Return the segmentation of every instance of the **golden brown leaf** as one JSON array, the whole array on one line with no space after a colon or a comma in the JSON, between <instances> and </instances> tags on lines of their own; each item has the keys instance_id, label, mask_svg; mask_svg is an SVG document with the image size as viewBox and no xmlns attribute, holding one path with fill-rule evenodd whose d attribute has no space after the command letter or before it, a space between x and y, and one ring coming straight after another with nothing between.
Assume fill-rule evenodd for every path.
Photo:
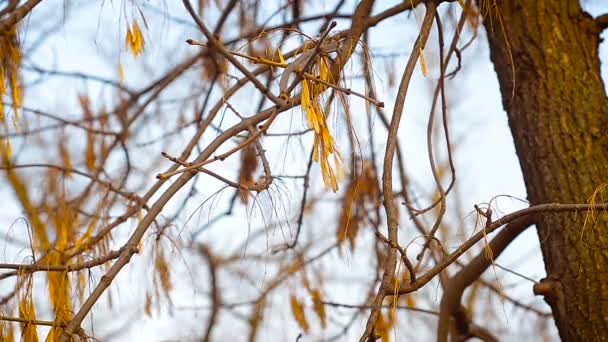
<instances>
[{"instance_id":1,"label":"golden brown leaf","mask_svg":"<svg viewBox=\"0 0 608 342\"><path fill-rule=\"evenodd\" d=\"M7 342L13 342L14 340L14 336L13 325L9 323L5 323L4 322L0 323L0 341Z\"/></svg>"},{"instance_id":2,"label":"golden brown leaf","mask_svg":"<svg viewBox=\"0 0 608 342\"><path fill-rule=\"evenodd\" d=\"M85 154L87 167L92 171L95 170L95 135L91 131L87 130L86 139L86 150ZM79 95L78 98L83 114L87 127L92 128L92 121L94 116L90 106L90 101L87 95Z\"/></svg>"},{"instance_id":3,"label":"golden brown leaf","mask_svg":"<svg viewBox=\"0 0 608 342\"><path fill-rule=\"evenodd\" d=\"M127 30L125 42L126 47L131 50L132 54L136 57L143 51L145 42L141 31L137 21L134 20L131 25Z\"/></svg>"},{"instance_id":4,"label":"golden brown leaf","mask_svg":"<svg viewBox=\"0 0 608 342\"><path fill-rule=\"evenodd\" d=\"M366 209L366 204L374 205L378 198L379 189L375 172L371 161L364 160L361 164L360 175L355 175L354 179L349 183L344 195L342 202L340 215L338 220L337 241L340 243L348 238L351 249L355 248L355 240Z\"/></svg>"},{"instance_id":5,"label":"golden brown leaf","mask_svg":"<svg viewBox=\"0 0 608 342\"><path fill-rule=\"evenodd\" d=\"M125 78L124 74L124 70L121 62L120 64L119 62L118 69L119 82L123 83Z\"/></svg>"},{"instance_id":6,"label":"golden brown leaf","mask_svg":"<svg viewBox=\"0 0 608 342\"><path fill-rule=\"evenodd\" d=\"M314 310L318 317L321 323L321 328L326 328L327 322L326 314L325 310L325 306L321 298L321 294L319 289L312 289L310 292L313 302L313 306Z\"/></svg>"},{"instance_id":7,"label":"golden brown leaf","mask_svg":"<svg viewBox=\"0 0 608 342\"><path fill-rule=\"evenodd\" d=\"M239 184L246 186L252 186L255 182L254 178L254 174L258 166L257 151L253 143L251 143L241 150L241 164L239 174ZM242 202L246 204L248 200L249 191L245 190L240 190L240 194Z\"/></svg>"},{"instance_id":8,"label":"golden brown leaf","mask_svg":"<svg viewBox=\"0 0 608 342\"><path fill-rule=\"evenodd\" d=\"M419 50L420 60L420 65L422 74L425 78L427 75L427 67L424 55L424 51L420 46Z\"/></svg>"},{"instance_id":9,"label":"golden brown leaf","mask_svg":"<svg viewBox=\"0 0 608 342\"><path fill-rule=\"evenodd\" d=\"M389 340L389 332L390 328L387 321L384 317L383 313L381 311L380 313L377 322L376 321L375 333L381 338L382 342L388 342Z\"/></svg>"},{"instance_id":10,"label":"golden brown leaf","mask_svg":"<svg viewBox=\"0 0 608 342\"><path fill-rule=\"evenodd\" d=\"M146 293L146 295L144 309L145 314L149 317L151 317L151 312L152 298L150 294L148 293Z\"/></svg>"},{"instance_id":11,"label":"golden brown leaf","mask_svg":"<svg viewBox=\"0 0 608 342\"><path fill-rule=\"evenodd\" d=\"M18 38L17 27L14 25L0 35L0 98L7 93L7 88L10 88L12 97L12 105L14 113L14 120L18 120L18 110L21 106L21 100L22 96L20 88L18 84L19 77L19 70L21 62L21 56L20 43ZM0 120L4 119L3 115L4 111L0 100ZM9 87L7 87L5 82L8 82Z\"/></svg>"},{"instance_id":12,"label":"golden brown leaf","mask_svg":"<svg viewBox=\"0 0 608 342\"><path fill-rule=\"evenodd\" d=\"M36 319L36 315L34 305L31 296L31 292L27 290L27 292L20 301L19 306L19 315L22 320L32 321ZM21 325L23 340L26 341L38 341L37 330L35 324L30 322L26 323L22 323Z\"/></svg>"},{"instance_id":13,"label":"golden brown leaf","mask_svg":"<svg viewBox=\"0 0 608 342\"><path fill-rule=\"evenodd\" d=\"M59 150L63 166L66 170L65 175L69 177L71 174L71 169L73 169L72 163L71 160L68 149L67 148L65 142L65 138L62 138L59 143Z\"/></svg>"},{"instance_id":14,"label":"golden brown leaf","mask_svg":"<svg viewBox=\"0 0 608 342\"><path fill-rule=\"evenodd\" d=\"M161 282L161 286L166 295L172 289L172 285L171 280L169 268L168 264L163 255L159 250L156 257L155 265L155 269L159 278Z\"/></svg>"},{"instance_id":15,"label":"golden brown leaf","mask_svg":"<svg viewBox=\"0 0 608 342\"><path fill-rule=\"evenodd\" d=\"M308 333L309 329L309 326L305 316L303 305L300 303L295 295L291 295L290 298L290 302L292 311L294 318L300 327L304 332L304 333Z\"/></svg>"}]
</instances>

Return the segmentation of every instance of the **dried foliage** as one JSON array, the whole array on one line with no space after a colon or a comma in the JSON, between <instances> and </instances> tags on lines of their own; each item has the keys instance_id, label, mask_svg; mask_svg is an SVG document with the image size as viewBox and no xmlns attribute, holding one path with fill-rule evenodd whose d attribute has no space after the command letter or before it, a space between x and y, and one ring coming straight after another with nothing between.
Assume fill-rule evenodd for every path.
<instances>
[{"instance_id":1,"label":"dried foliage","mask_svg":"<svg viewBox=\"0 0 608 342\"><path fill-rule=\"evenodd\" d=\"M300 327L304 332L304 333L308 333L310 328L306 318L304 308L302 303L298 299L295 295L290 295L290 303L293 316L296 321Z\"/></svg>"},{"instance_id":2,"label":"dried foliage","mask_svg":"<svg viewBox=\"0 0 608 342\"><path fill-rule=\"evenodd\" d=\"M257 169L259 165L256 148L255 148L254 144L249 144L248 146L241 150L241 164L239 174L239 184L249 187L253 186L255 183L254 174ZM240 188L240 197L244 204L248 202L249 191Z\"/></svg>"},{"instance_id":3,"label":"dried foliage","mask_svg":"<svg viewBox=\"0 0 608 342\"><path fill-rule=\"evenodd\" d=\"M376 205L379 198L378 182L373 165L371 161L366 160L361 163L360 174L353 178L347 187L342 201L341 210L338 221L337 238L339 244L348 238L351 249L354 249L356 239L360 226L364 225L368 210Z\"/></svg>"},{"instance_id":4,"label":"dried foliage","mask_svg":"<svg viewBox=\"0 0 608 342\"><path fill-rule=\"evenodd\" d=\"M19 83L19 70L22 58L21 53L18 35L17 25L14 25L4 32L0 32L0 121L4 121L4 112L3 97L10 91L14 116L14 120L18 121L18 110L21 105L22 93Z\"/></svg>"},{"instance_id":5,"label":"dried foliage","mask_svg":"<svg viewBox=\"0 0 608 342\"><path fill-rule=\"evenodd\" d=\"M175 311L196 310L205 314L189 314L202 341L224 340L226 332L254 340L296 339L297 334L327 340L387 341L436 333L441 340L477 337L491 341L505 326L498 320L480 320L508 309L544 325L512 330L511 336L545 333L549 313L503 287L497 274L508 274L496 263L501 251L541 213L575 212L585 217L580 239L586 243L608 208L603 197L606 184L599 185L584 204L538 204L500 217L496 199L475 207L468 225L466 208L474 208L456 190L455 150L460 144L451 140L454 108L458 108L458 77L471 57L463 52L473 44L486 20L497 20L500 32L505 32L496 1L408 1L391 4L370 0L322 3L299 1L168 1L161 6L141 0L124 0L115 8L80 8L66 0L66 15L49 29L45 24L60 8L48 1L0 1L0 181L15 211L2 233L7 252L0 264L0 323L0 341L37 341L43 330L47 341L104 340L130 331L92 313L137 308L135 315L176 320L176 334L195 331ZM66 72L45 51L55 51L57 36L78 48L96 46L75 57L83 67ZM426 146L404 149L415 138L407 135L413 123L406 114L426 107ZM413 99L409 89L413 83L431 87L429 97ZM139 332L147 331L140 319L111 316L111 320L129 322ZM71 24L90 29L79 36L63 35ZM418 165L430 166L430 173L417 178ZM382 96L391 101L392 115L385 112ZM100 63L108 63L114 75L103 74ZM494 277L482 275L493 265ZM396 25L403 37L393 37ZM12 114L12 127L5 115Z\"/></svg>"}]
</instances>

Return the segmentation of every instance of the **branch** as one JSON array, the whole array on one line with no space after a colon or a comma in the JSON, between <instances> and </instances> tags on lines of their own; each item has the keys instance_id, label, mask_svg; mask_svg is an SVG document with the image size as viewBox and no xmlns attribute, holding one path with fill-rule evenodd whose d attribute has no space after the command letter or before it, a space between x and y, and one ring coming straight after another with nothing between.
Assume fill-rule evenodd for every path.
<instances>
[{"instance_id":1,"label":"branch","mask_svg":"<svg viewBox=\"0 0 608 342\"><path fill-rule=\"evenodd\" d=\"M207 342L211 340L211 332L215 325L218 315L222 300L218 289L216 262L208 247L201 245L199 249L200 254L206 258L209 267L211 287L212 307L208 323L206 328L204 337L202 341Z\"/></svg>"},{"instance_id":2,"label":"branch","mask_svg":"<svg viewBox=\"0 0 608 342\"><path fill-rule=\"evenodd\" d=\"M457 329L460 334L467 336L470 332L470 321L463 309L459 310L461 307L461 299L465 289L478 279L493 262L516 237L527 228L534 223L534 215L530 215L514 221L509 224L494 237L487 247L491 252L493 257L487 255L485 248L467 265L448 280L440 305L440 310L437 342L447 342L450 324L450 319L454 317Z\"/></svg>"},{"instance_id":3,"label":"branch","mask_svg":"<svg viewBox=\"0 0 608 342\"><path fill-rule=\"evenodd\" d=\"M91 268L102 265L111 260L118 258L122 250L116 250L118 251L113 251L101 257L81 263L64 265L34 264L8 264L4 263L0 264L0 269L12 269L17 271L5 273L0 275L0 280L4 279L11 276L23 275L25 273L31 273L43 271L46 272L73 272Z\"/></svg>"},{"instance_id":4,"label":"branch","mask_svg":"<svg viewBox=\"0 0 608 342\"><path fill-rule=\"evenodd\" d=\"M426 4L427 8L420 32L413 48L401 80L388 133L387 144L384 161L382 183L384 198L383 203L386 211L388 230L388 239L398 244L398 211L395 205L394 199L392 174L393 170L393 163L397 142L397 134L407 92L413 72L418 60L420 52L426 44L432 25L437 6L435 2L431 1ZM365 342L371 339L378 319L381 305L385 296L385 289L389 287L393 281L396 263L397 252L396 248L391 247L388 251L385 264L385 268L381 284L374 300L374 308L371 312L367 322L365 330L359 342ZM409 279L415 279L415 275L412 272Z\"/></svg>"},{"instance_id":5,"label":"branch","mask_svg":"<svg viewBox=\"0 0 608 342\"><path fill-rule=\"evenodd\" d=\"M51 164L37 163L33 163L31 164L26 164L8 165L0 166L0 170L12 170L22 168L41 168L52 169L60 171L67 175L71 174L75 174L89 179L93 182L95 182L107 188L109 191L114 192L128 200L135 201L142 204L145 209L148 207L143 202L136 194L122 191L118 189L108 181L105 181L100 179L94 175L89 174L83 171L69 167Z\"/></svg>"},{"instance_id":6,"label":"branch","mask_svg":"<svg viewBox=\"0 0 608 342\"><path fill-rule=\"evenodd\" d=\"M261 83L256 77L231 54L206 26L198 16L194 10L189 0L183 0L182 2L202 33L207 38L209 46L214 48L251 81L258 90L278 106L282 107L286 104L284 100L273 95L268 88Z\"/></svg>"},{"instance_id":7,"label":"branch","mask_svg":"<svg viewBox=\"0 0 608 342\"><path fill-rule=\"evenodd\" d=\"M479 241L495 230L505 225L522 218L540 213L559 212L582 212L589 211L608 210L608 203L582 204L571 204L550 203L546 204L542 204L523 209L504 216L488 225L483 229L472 236L453 252L446 257L442 262L434 267L426 273L418 278L415 284L403 284L397 293L399 295L414 292L426 284L438 274L453 263L463 254ZM389 286L387 289L391 289Z\"/></svg>"},{"instance_id":8,"label":"branch","mask_svg":"<svg viewBox=\"0 0 608 342\"><path fill-rule=\"evenodd\" d=\"M132 256L136 253L139 242L143 237L149 226L161 212L167 203L197 172L184 172L158 199L139 223L127 242L118 260L111 266L76 314L67 326L59 341L64 342L69 341L70 337L78 328L93 306L109 286L120 271L123 268L128 264ZM195 159L194 164L207 160L216 149L226 141L235 135L251 126L255 126L260 122L268 119L280 112L288 109L296 105L298 100L294 98L285 101L288 105L284 108L275 106L261 112L254 116L240 122L221 134L203 150L199 156Z\"/></svg>"},{"instance_id":9,"label":"branch","mask_svg":"<svg viewBox=\"0 0 608 342\"><path fill-rule=\"evenodd\" d=\"M381 308L390 309L406 310L409 311L423 313L431 315L438 316L440 313L432 310L423 309L411 306L395 305L382 305L384 306ZM351 309L374 309L374 305L364 304L357 305L353 304L347 304L328 301L322 301L323 304L328 306L335 307Z\"/></svg>"},{"instance_id":10,"label":"branch","mask_svg":"<svg viewBox=\"0 0 608 342\"><path fill-rule=\"evenodd\" d=\"M608 13L607 13L597 17L595 20L600 32L606 29L608 29Z\"/></svg>"},{"instance_id":11,"label":"branch","mask_svg":"<svg viewBox=\"0 0 608 342\"><path fill-rule=\"evenodd\" d=\"M24 324L29 324L46 326L53 327L62 326L62 324L54 321L34 320L25 319L14 317L4 316L0 316L0 321L15 322L21 323Z\"/></svg>"},{"instance_id":12,"label":"branch","mask_svg":"<svg viewBox=\"0 0 608 342\"><path fill-rule=\"evenodd\" d=\"M25 17L33 8L41 2L41 0L29 0L20 7L13 11L11 15L6 19L0 22L0 34L6 31L13 26L19 21Z\"/></svg>"}]
</instances>

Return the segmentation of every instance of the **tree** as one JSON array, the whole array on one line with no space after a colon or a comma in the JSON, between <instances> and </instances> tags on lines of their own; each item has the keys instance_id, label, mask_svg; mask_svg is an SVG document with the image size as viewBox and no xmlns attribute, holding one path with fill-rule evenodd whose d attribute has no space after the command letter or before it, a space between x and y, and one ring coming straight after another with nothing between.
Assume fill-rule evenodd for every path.
<instances>
[{"instance_id":1,"label":"tree","mask_svg":"<svg viewBox=\"0 0 608 342\"><path fill-rule=\"evenodd\" d=\"M601 77L598 50L601 32L606 26L606 16L595 20L582 10L578 2L534 2L524 3L496 3L496 10L500 13L505 35L489 34L491 54L500 82L504 106L507 113L531 203L568 202L584 202L608 178L608 136L604 133L608 127L608 100ZM608 308L600 303L608 301L608 293L602 284L608 284L608 266L605 252L607 246L608 223L605 218L587 222L584 217L566 213L558 215L541 215L536 222L548 277L534 288L536 292L543 295L551 306L561 338L568 341L600 340L608 335Z\"/></svg>"},{"instance_id":2,"label":"tree","mask_svg":"<svg viewBox=\"0 0 608 342\"><path fill-rule=\"evenodd\" d=\"M298 1L193 1L151 3L135 0L84 5L65 0L62 16L56 16L58 5L38 0L0 2L0 109L3 134L0 140L1 167L12 218L3 222L7 252L0 279L6 279L0 303L0 338L11 341L19 333L23 340L69 341L92 338L108 339L134 325L132 318L93 318L127 302L128 315L166 317L166 311L205 310L205 320L189 317L174 332L179 339L191 324L190 336L207 341L246 330L247 340L313 337L367 341L405 338L414 319L427 323L427 331L410 333L418 339L463 340L474 337L493 342L501 325L487 316L513 310L542 324L552 317L562 341L604 340L608 334L608 221L603 196L608 177L608 104L600 69L599 36L608 25L608 15L592 18L577 1L408 1L390 5L371 0L362 0L350 9L344 0L329 4ZM477 55L470 49L486 37L528 195L526 206L503 215L496 198L473 207L460 188L459 137L454 138L459 89ZM497 263L497 258L532 224L537 229L547 276L532 287L549 304L551 314L537 304L526 304L526 292L505 289L503 274L523 275ZM412 139L404 128L408 112L426 110L423 153L406 150ZM413 103L414 85L430 85L428 107ZM511 334L528 336L546 333L536 326L509 327ZM287 313L292 327L284 333L268 328ZM413 38L387 39L390 28L406 27ZM415 153L427 158L428 168L419 173ZM414 12L416 20L394 22ZM364 280L349 280L353 269ZM381 90L383 78L393 90ZM378 47L391 42L388 54ZM339 310L352 312L345 321Z\"/></svg>"}]
</instances>

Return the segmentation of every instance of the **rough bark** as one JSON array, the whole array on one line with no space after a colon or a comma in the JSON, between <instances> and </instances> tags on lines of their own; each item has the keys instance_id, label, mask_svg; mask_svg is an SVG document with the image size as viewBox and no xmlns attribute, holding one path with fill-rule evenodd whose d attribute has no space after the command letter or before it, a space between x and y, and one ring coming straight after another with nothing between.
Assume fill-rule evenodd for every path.
<instances>
[{"instance_id":1,"label":"rough bark","mask_svg":"<svg viewBox=\"0 0 608 342\"><path fill-rule=\"evenodd\" d=\"M489 4L485 21L492 59L496 70L516 149L523 173L529 200L532 204L555 202L568 203L585 203L600 185L608 182L608 101L600 74L600 63L598 52L600 26L582 10L578 1L533 0L507 1L482 1ZM585 223L585 214L570 214L560 213L541 216L537 225L547 276L545 283L537 288L551 307L560 336L565 341L608 341L608 221L606 213L598 213L598 219Z\"/></svg>"}]
</instances>

